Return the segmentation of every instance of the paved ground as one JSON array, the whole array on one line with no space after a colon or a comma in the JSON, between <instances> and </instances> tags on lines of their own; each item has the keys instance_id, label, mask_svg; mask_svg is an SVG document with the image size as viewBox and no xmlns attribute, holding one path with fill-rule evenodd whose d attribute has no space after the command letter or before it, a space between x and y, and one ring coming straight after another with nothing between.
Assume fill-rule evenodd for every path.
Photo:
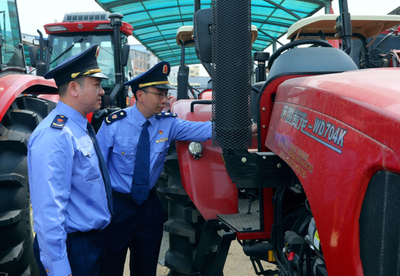
<instances>
[{"instance_id":1,"label":"paved ground","mask_svg":"<svg viewBox=\"0 0 400 276\"><path fill-rule=\"evenodd\" d=\"M238 242L234 240L231 245L227 258L225 266L223 271L224 275L231 276L257 276L251 263L249 259L243 252L242 248ZM157 270L157 276L166 276L170 270L164 266L164 261L165 253L168 248L169 241L168 238L168 233L164 232L163 240L160 252L159 263ZM275 269L274 265L264 262L262 262L264 269ZM123 276L129 276L129 263L128 261L125 264L125 270ZM127 261L129 259L129 253L128 251Z\"/></svg>"}]
</instances>

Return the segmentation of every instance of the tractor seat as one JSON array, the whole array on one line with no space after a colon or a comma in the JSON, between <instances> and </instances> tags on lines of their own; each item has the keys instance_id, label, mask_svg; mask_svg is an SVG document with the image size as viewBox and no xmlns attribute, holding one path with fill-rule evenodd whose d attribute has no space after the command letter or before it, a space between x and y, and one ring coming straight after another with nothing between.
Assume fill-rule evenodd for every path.
<instances>
[{"instance_id":1,"label":"tractor seat","mask_svg":"<svg viewBox=\"0 0 400 276\"><path fill-rule=\"evenodd\" d=\"M268 81L283 75L314 75L336 73L352 70L357 70L358 68L352 59L344 52L336 48L320 47L310 47L306 48L297 48L291 49L281 54L275 61L269 72Z\"/></svg>"}]
</instances>

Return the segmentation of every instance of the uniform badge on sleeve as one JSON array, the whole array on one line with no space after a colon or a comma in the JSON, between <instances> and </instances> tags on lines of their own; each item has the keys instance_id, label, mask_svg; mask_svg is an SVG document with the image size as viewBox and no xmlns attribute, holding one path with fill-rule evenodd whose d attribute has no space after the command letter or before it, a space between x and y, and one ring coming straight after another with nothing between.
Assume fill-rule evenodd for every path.
<instances>
[{"instance_id":1,"label":"uniform badge on sleeve","mask_svg":"<svg viewBox=\"0 0 400 276\"><path fill-rule=\"evenodd\" d=\"M125 117L126 117L126 111L122 110L119 110L107 116L105 119L106 124L108 125Z\"/></svg>"},{"instance_id":2,"label":"uniform badge on sleeve","mask_svg":"<svg viewBox=\"0 0 400 276\"><path fill-rule=\"evenodd\" d=\"M68 119L68 118L63 115L57 115L54 119L51 125L52 128L61 129L63 129L64 126Z\"/></svg>"}]
</instances>

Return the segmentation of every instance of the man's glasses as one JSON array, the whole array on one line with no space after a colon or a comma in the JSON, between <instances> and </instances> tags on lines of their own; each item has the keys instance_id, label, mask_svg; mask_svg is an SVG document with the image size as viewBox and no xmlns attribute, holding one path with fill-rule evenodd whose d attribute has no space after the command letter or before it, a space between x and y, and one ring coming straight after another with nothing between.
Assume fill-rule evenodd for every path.
<instances>
[{"instance_id":1,"label":"man's glasses","mask_svg":"<svg viewBox=\"0 0 400 276\"><path fill-rule=\"evenodd\" d=\"M151 92L147 90L141 90L145 92L145 93L149 93L153 94L158 95L159 99L163 99L164 97L168 99L171 94L169 93L164 93L158 92L160 93Z\"/></svg>"}]
</instances>

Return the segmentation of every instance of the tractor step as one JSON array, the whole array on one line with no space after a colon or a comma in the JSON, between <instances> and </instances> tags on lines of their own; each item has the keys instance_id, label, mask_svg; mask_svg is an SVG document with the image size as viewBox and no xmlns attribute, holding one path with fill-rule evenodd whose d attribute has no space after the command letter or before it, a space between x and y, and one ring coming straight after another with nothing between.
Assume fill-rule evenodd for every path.
<instances>
[{"instance_id":1,"label":"tractor step","mask_svg":"<svg viewBox=\"0 0 400 276\"><path fill-rule=\"evenodd\" d=\"M231 228L238 232L252 232L261 230L260 223L259 199L254 200L251 205L250 212L249 209L249 201L246 199L239 199L238 204L238 214L218 215L217 216L220 220Z\"/></svg>"}]
</instances>

